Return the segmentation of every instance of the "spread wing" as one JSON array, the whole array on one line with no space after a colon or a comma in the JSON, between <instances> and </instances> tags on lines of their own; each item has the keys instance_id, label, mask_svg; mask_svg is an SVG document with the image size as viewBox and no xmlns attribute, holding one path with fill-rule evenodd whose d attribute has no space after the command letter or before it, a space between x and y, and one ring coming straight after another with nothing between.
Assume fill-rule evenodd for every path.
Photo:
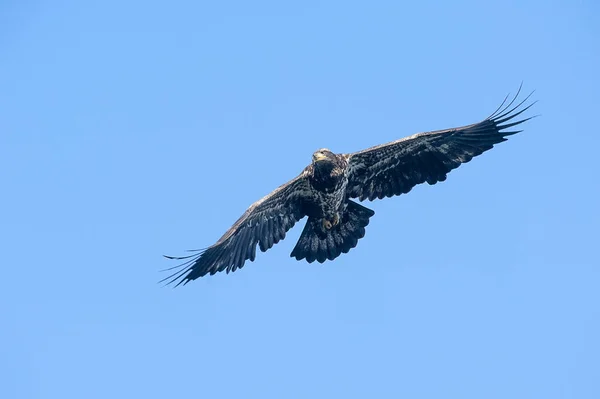
<instances>
[{"instance_id":1,"label":"spread wing","mask_svg":"<svg viewBox=\"0 0 600 399\"><path fill-rule=\"evenodd\" d=\"M285 237L287 231L293 227L295 223L305 216L303 208L304 201L310 194L307 178L304 172L294 179L278 188L268 195L251 205L246 211L220 239L213 245L192 255L185 257L166 257L172 259L188 259L184 263L166 270L180 269L173 274L162 280L169 284L179 280L177 284L185 284L207 274L213 274L223 271L230 272L242 267L246 260L254 261L256 254L256 244L264 252Z\"/></svg>"},{"instance_id":2,"label":"spread wing","mask_svg":"<svg viewBox=\"0 0 600 399\"><path fill-rule=\"evenodd\" d=\"M522 107L532 93L514 107L511 107L518 97L518 93L505 107L506 99L494 113L479 123L461 127L443 130L421 133L392 142L347 155L349 170L348 196L359 200L381 198L408 193L415 185L427 182L431 185L446 179L448 173L462 164L490 149L496 144L506 140L507 136L520 132L521 130L505 130L516 126L530 119L514 120L535 103Z\"/></svg>"}]
</instances>

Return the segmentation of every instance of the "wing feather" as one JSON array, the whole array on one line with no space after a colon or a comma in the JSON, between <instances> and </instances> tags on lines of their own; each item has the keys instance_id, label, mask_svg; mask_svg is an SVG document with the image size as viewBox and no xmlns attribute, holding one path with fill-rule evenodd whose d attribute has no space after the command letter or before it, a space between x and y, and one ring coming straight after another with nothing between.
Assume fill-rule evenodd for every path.
<instances>
[{"instance_id":1,"label":"wing feather","mask_svg":"<svg viewBox=\"0 0 600 399\"><path fill-rule=\"evenodd\" d=\"M536 103L523 106L533 93L529 94L524 100L513 106L520 92L520 88L514 98L506 105L507 97L494 113L479 123L456 128L421 133L389 143L346 155L349 165L348 197L361 200L381 198L408 193L414 186L426 182L432 185L446 179L448 173L462 164L490 149L496 144L507 140L507 137L521 131L504 131L532 118L514 120Z\"/></svg>"},{"instance_id":2,"label":"wing feather","mask_svg":"<svg viewBox=\"0 0 600 399\"><path fill-rule=\"evenodd\" d=\"M305 216L304 207L305 200L310 194L305 171L298 177L279 187L270 194L251 205L245 212L233 225L214 245L202 250L198 250L196 254L185 257L166 257L172 259L187 259L184 263L175 267L181 269L162 280L169 284L177 282L176 286L180 284L184 284L203 276L223 271L230 272L242 268L246 260L255 261L257 243L263 253L284 238L287 231L293 227L295 223Z\"/></svg>"}]
</instances>

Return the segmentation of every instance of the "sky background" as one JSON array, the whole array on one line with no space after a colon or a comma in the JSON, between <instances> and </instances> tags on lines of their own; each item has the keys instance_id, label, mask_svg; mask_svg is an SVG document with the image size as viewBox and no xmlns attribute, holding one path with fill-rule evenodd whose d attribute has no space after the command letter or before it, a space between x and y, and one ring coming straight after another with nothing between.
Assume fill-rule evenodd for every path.
<instances>
[{"instance_id":1,"label":"sky background","mask_svg":"<svg viewBox=\"0 0 600 399\"><path fill-rule=\"evenodd\" d=\"M597 119L600 102L600 4L596 1L420 1L326 2L236 1L2 1L0 5L0 242L3 285L0 291L0 397L7 398L487 398L600 398L600 299L598 146L600 142ZM351 252L323 265L296 261L288 257L301 230L301 223L283 241L236 273L212 276L175 289L156 284L174 263L161 257L212 245L251 203L300 173L320 146L347 153L419 132L474 123L489 115L522 82L539 102L527 115L542 114L525 125L525 131L449 174L446 183L418 186L407 195L365 204L376 211L365 236Z\"/></svg>"}]
</instances>

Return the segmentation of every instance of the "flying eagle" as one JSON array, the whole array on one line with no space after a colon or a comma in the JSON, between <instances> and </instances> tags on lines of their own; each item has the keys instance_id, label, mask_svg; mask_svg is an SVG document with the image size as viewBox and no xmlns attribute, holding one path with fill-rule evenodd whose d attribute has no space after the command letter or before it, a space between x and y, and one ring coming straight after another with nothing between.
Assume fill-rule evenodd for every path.
<instances>
[{"instance_id":1,"label":"flying eagle","mask_svg":"<svg viewBox=\"0 0 600 399\"><path fill-rule=\"evenodd\" d=\"M290 257L309 262L333 260L343 253L349 252L365 234L365 229L375 212L352 200L374 200L408 193L414 186L426 182L431 185L446 180L447 173L522 130L507 130L530 119L514 119L536 103L524 106L532 93L513 107L521 89L507 105L508 95L495 112L481 122L461 127L416 134L402 139L349 154L337 154L323 148L313 154L311 163L296 177L253 204L215 244L186 257L166 257L170 259L186 259L184 263L166 270L178 269L175 273L162 280L171 283L184 284L203 276L223 271L228 273L243 267L246 260L255 261L257 243L263 253L285 237L287 231L304 217L309 217Z\"/></svg>"}]
</instances>

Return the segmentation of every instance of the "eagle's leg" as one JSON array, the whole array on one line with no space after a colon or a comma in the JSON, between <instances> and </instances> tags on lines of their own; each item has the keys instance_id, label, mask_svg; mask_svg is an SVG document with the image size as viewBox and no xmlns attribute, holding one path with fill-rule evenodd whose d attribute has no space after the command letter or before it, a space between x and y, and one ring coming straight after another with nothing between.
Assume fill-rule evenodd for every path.
<instances>
[{"instance_id":1,"label":"eagle's leg","mask_svg":"<svg viewBox=\"0 0 600 399\"><path fill-rule=\"evenodd\" d=\"M336 212L331 220L324 218L323 217L322 224L324 230L329 230L333 227L338 225L340 220L339 214L337 213Z\"/></svg>"}]
</instances>

